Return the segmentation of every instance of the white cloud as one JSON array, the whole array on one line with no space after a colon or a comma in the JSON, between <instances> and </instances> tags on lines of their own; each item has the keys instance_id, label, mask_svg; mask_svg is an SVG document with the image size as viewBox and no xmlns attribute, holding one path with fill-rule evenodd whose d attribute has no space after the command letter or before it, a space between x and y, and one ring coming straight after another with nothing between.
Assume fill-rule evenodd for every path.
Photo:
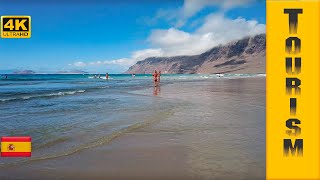
<instances>
[{"instance_id":1,"label":"white cloud","mask_svg":"<svg viewBox=\"0 0 320 180\"><path fill-rule=\"evenodd\" d=\"M136 62L132 59L128 58L120 58L122 59L118 59L109 61L104 61L103 64L108 65L118 65L125 66L129 66L135 63Z\"/></svg>"},{"instance_id":2,"label":"white cloud","mask_svg":"<svg viewBox=\"0 0 320 180\"><path fill-rule=\"evenodd\" d=\"M180 30L177 26L166 29L156 29L152 30L150 35L147 39L152 48L133 51L130 57L110 60L102 60L87 62L79 61L70 65L80 67L92 67L96 66L103 67L114 67L112 66L127 68L135 63L148 57L170 56L185 55L193 55L202 53L218 45L227 43L234 40L240 39L247 36L252 36L257 34L264 33L266 28L265 24L260 24L255 20L248 20L241 17L234 19L232 19L225 17L223 12L218 13L213 13L208 15L200 21L197 21L198 25L200 23L199 27L193 32L187 32ZM221 7L223 9L229 9L231 8L245 5L256 0L227 0L223 1L219 0L185 0L183 5L179 10L179 18L177 22L183 25L186 19L190 18L205 7L213 5ZM166 11L162 9L160 16L165 16ZM170 15L171 20L175 18Z\"/></svg>"},{"instance_id":3,"label":"white cloud","mask_svg":"<svg viewBox=\"0 0 320 180\"><path fill-rule=\"evenodd\" d=\"M190 34L183 31L181 31L175 28L171 28L167 30L153 30L148 40L155 45L158 46L158 45L163 47L164 46L169 46L180 45L188 42L189 41L190 41L191 36Z\"/></svg>"},{"instance_id":4,"label":"white cloud","mask_svg":"<svg viewBox=\"0 0 320 180\"><path fill-rule=\"evenodd\" d=\"M68 65L79 67L98 66L117 65L123 66L124 67L128 67L134 64L138 61L143 60L146 58L151 57L156 57L163 56L164 54L160 48L156 49L147 49L135 51L132 54L130 58L125 58L110 60L106 60L100 61L102 60L87 62L87 63L80 61Z\"/></svg>"},{"instance_id":5,"label":"white cloud","mask_svg":"<svg viewBox=\"0 0 320 180\"><path fill-rule=\"evenodd\" d=\"M162 9L157 12L155 19L164 18L168 20L169 21L174 21L175 27L180 27L184 26L187 20L195 15L202 10L207 7L217 7L221 10L219 11L225 12L231 9L238 7L242 7L250 4L251 3L257 1L255 0L184 0L184 2L182 6L176 10L164 10Z\"/></svg>"},{"instance_id":6,"label":"white cloud","mask_svg":"<svg viewBox=\"0 0 320 180\"><path fill-rule=\"evenodd\" d=\"M133 52L132 57L135 61L136 62L140 60L142 60L148 57L159 57L164 55L164 53L161 48L157 48L155 49L146 49Z\"/></svg>"},{"instance_id":7,"label":"white cloud","mask_svg":"<svg viewBox=\"0 0 320 180\"><path fill-rule=\"evenodd\" d=\"M83 67L87 65L86 63L79 61L72 64L73 65L77 67ZM70 64L69 63L69 65L70 65Z\"/></svg>"},{"instance_id":8,"label":"white cloud","mask_svg":"<svg viewBox=\"0 0 320 180\"><path fill-rule=\"evenodd\" d=\"M152 32L148 39L154 47L160 48L162 51L164 56L189 55L199 54L215 46L222 44L248 36L259 34L265 32L265 24L260 24L254 20L247 20L240 17L236 19L231 19L227 18L222 14L211 14L206 17L204 24L195 31L196 32L190 33L179 30L175 28L155 30Z\"/></svg>"},{"instance_id":9,"label":"white cloud","mask_svg":"<svg viewBox=\"0 0 320 180\"><path fill-rule=\"evenodd\" d=\"M118 65L128 67L134 64L138 61L142 60L148 57L170 56L185 55L193 55L202 53L218 45L227 43L234 40L240 39L247 36L251 36L265 32L265 24L260 24L254 20L247 20L243 18L231 19L227 18L222 14L210 14L205 19L204 23L195 31L191 33L180 30L176 28L163 29L153 30L148 40L154 48L135 51L132 53L131 57L112 60L94 61L86 63L81 61L76 62L72 65L79 67L89 66Z\"/></svg>"},{"instance_id":10,"label":"white cloud","mask_svg":"<svg viewBox=\"0 0 320 180\"><path fill-rule=\"evenodd\" d=\"M184 0L184 3L181 9L181 13L183 17L187 18L191 17L204 8L210 6L217 6L225 10L237 7L246 5L255 1L256 0Z\"/></svg>"},{"instance_id":11,"label":"white cloud","mask_svg":"<svg viewBox=\"0 0 320 180\"><path fill-rule=\"evenodd\" d=\"M122 58L120 59L111 60L107 60L101 61L102 60L87 62L87 63L80 61L76 62L72 64L68 64L71 65L78 67L93 66L110 65L120 65L127 66L131 65L135 63L133 60L134 59L126 58Z\"/></svg>"}]
</instances>

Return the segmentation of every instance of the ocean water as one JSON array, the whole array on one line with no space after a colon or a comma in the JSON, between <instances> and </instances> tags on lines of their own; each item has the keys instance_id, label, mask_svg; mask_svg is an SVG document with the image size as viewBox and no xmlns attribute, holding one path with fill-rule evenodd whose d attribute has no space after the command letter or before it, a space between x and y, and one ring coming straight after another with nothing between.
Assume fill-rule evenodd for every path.
<instances>
[{"instance_id":1,"label":"ocean water","mask_svg":"<svg viewBox=\"0 0 320 180\"><path fill-rule=\"evenodd\" d=\"M9 75L7 79L0 77L0 136L32 136L32 158L2 158L0 161L0 166L7 166L12 164L53 158L73 154L89 148L95 147L109 142L123 133L135 129L149 125L170 115L170 110L180 105L173 99L156 98L157 93L151 92L148 94L130 93L133 92L153 88L152 76L143 74L133 77L130 75L117 75L109 74L109 81L102 78L94 78L94 74L76 75L50 75L41 74L37 75ZM197 82L213 79L234 79L261 76L266 76L262 74L206 75L195 74L193 75L185 75L177 74L175 75L162 75L161 86L169 85L174 83Z\"/></svg>"}]
</instances>

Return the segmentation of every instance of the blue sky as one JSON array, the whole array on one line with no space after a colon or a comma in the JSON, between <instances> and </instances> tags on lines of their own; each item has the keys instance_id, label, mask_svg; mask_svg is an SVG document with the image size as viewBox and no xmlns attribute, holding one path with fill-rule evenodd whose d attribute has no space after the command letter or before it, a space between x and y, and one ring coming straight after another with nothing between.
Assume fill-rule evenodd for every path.
<instances>
[{"instance_id":1,"label":"blue sky","mask_svg":"<svg viewBox=\"0 0 320 180\"><path fill-rule=\"evenodd\" d=\"M245 36L257 34L265 31L265 1L244 0L236 4L237 0L226 0L232 2L223 4L217 0L201 0L195 1L189 0L173 1L175 0L154 1L140 0L136 1L122 0L115 1L101 0L86 0L76 1L72 0L43 2L39 0L24 1L18 0L14 2L10 0L2 0L0 4L0 15L30 15L32 19L32 37L28 39L0 39L0 70L17 69L30 69L39 72L53 72L63 70L82 70L103 73L107 71L113 73L121 73L137 61L150 56L171 56L184 54L189 55L201 53L217 45ZM234 31L228 32L230 26Z\"/></svg>"}]
</instances>

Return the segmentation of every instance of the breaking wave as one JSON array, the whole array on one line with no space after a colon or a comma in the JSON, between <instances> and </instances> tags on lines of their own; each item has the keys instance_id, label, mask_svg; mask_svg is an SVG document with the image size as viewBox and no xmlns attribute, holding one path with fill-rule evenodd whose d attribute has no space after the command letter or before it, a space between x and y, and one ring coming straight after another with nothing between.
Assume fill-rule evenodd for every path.
<instances>
[{"instance_id":1,"label":"breaking wave","mask_svg":"<svg viewBox=\"0 0 320 180\"><path fill-rule=\"evenodd\" d=\"M86 91L84 90L79 90L75 91L66 91L53 93L43 94L32 95L24 96L17 97L4 99L0 99L0 102L14 101L21 100L27 100L35 98L52 97L56 96L60 96L71 95L79 93L83 93Z\"/></svg>"}]
</instances>

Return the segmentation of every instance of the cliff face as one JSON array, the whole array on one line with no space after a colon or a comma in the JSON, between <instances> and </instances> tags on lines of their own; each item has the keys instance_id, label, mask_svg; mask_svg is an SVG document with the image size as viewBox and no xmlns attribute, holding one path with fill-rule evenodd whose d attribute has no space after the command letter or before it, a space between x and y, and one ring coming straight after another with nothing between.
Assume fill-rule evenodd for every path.
<instances>
[{"instance_id":1,"label":"cliff face","mask_svg":"<svg viewBox=\"0 0 320 180\"><path fill-rule=\"evenodd\" d=\"M155 70L160 70L164 73L184 73L188 74L195 73L201 73L205 74L214 73L265 73L266 41L265 34L263 34L252 37L246 38L226 44L227 45L215 47L210 50L199 55L189 56L163 57L151 57L144 60L138 62L134 65L129 68L125 73L134 73L138 74L151 73Z\"/></svg>"}]
</instances>

